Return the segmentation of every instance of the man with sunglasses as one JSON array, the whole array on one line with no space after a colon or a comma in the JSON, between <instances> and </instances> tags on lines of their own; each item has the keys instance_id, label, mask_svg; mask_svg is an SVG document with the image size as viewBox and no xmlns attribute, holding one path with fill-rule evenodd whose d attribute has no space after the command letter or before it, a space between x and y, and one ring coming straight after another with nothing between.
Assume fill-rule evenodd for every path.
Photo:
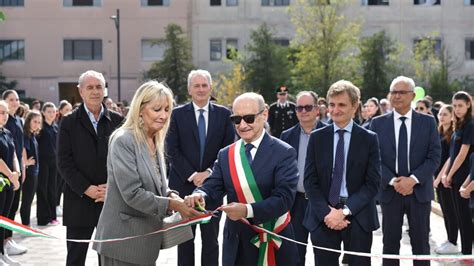
<instances>
[{"instance_id":1,"label":"man with sunglasses","mask_svg":"<svg viewBox=\"0 0 474 266\"><path fill-rule=\"evenodd\" d=\"M413 255L419 255L430 254L429 234L430 226L431 201L434 197L433 186L433 175L440 162L441 152L440 142L434 118L430 116L413 111L411 104L415 96L414 90L415 86L413 79L403 76L399 76L393 80L390 86L390 101L393 108L393 112L374 118L369 129L377 133L380 138L380 148L382 163L382 176L379 197L382 212L383 254L399 254L402 235L403 216L407 214L409 226L409 233ZM383 259L383 266L400 264L399 260ZM430 265L429 261L414 260L413 265Z\"/></svg>"},{"instance_id":2,"label":"man with sunglasses","mask_svg":"<svg viewBox=\"0 0 474 266\"><path fill-rule=\"evenodd\" d=\"M287 130L283 131L280 138L283 141L291 145L297 151L297 162L299 174L299 178L297 186L297 190L294 204L291 210L291 223L293 227L296 241L307 243L309 232L303 225L303 219L308 203L308 199L303 186L305 161L306 161L306 155L309 138L312 131L323 127L327 125L319 120L319 109L317 104L318 96L314 91L300 91L296 97L296 114L300 123ZM298 245L299 261L298 265L305 265L306 246Z\"/></svg>"},{"instance_id":3,"label":"man with sunglasses","mask_svg":"<svg viewBox=\"0 0 474 266\"><path fill-rule=\"evenodd\" d=\"M173 109L169 130L166 140L167 153L169 162L169 188L176 190L183 196L190 194L206 180L212 171L210 169L217 157L219 150L232 143L236 137L230 118L230 111L226 108L210 101L212 89L212 79L210 73L205 70L192 70L188 76L188 92L193 101ZM220 214L216 217L212 218L210 223L200 225L202 244L201 265L218 265L219 252L218 239ZM178 246L178 265L195 265L194 257L194 238ZM214 205L208 206L213 209L221 205L223 201L216 201ZM192 226L194 233L197 226Z\"/></svg>"},{"instance_id":4,"label":"man with sunglasses","mask_svg":"<svg viewBox=\"0 0 474 266\"><path fill-rule=\"evenodd\" d=\"M372 232L379 227L375 198L381 178L379 145L376 134L363 128L355 123L352 119L359 106L360 92L358 88L348 81L341 80L331 85L327 94L329 109L333 123L311 133L308 145L304 177L304 187L309 200L308 208L303 221L304 225L311 233L311 240L314 245L335 249L341 249L341 243L344 242L344 250L370 253L373 239ZM339 265L340 254L315 248L314 253L315 265L323 265L334 266ZM357 265L361 266L370 265L370 258L350 255L347 262L352 266Z\"/></svg>"},{"instance_id":5,"label":"man with sunglasses","mask_svg":"<svg viewBox=\"0 0 474 266\"><path fill-rule=\"evenodd\" d=\"M202 205L220 201L226 195L229 203L219 208L227 214L227 220L224 228L222 265L255 265L262 260L270 261L274 259L277 265L296 265L298 258L296 244L273 237L257 228L257 226L289 238L294 238L292 226L289 222L289 211L293 204L298 178L298 173L295 150L289 145L267 134L263 127L268 116L263 97L255 93L244 93L235 99L233 105L233 114L231 118L237 132L241 139L220 151L212 173L202 186L195 191L193 195L184 198L189 207L198 203Z\"/></svg>"},{"instance_id":6,"label":"man with sunglasses","mask_svg":"<svg viewBox=\"0 0 474 266\"><path fill-rule=\"evenodd\" d=\"M289 90L286 86L281 86L276 90L278 99L278 101L270 105L268 121L270 128L271 135L278 138L284 130L288 129L292 127L298 123L295 110L295 104L288 101L288 96Z\"/></svg>"}]
</instances>

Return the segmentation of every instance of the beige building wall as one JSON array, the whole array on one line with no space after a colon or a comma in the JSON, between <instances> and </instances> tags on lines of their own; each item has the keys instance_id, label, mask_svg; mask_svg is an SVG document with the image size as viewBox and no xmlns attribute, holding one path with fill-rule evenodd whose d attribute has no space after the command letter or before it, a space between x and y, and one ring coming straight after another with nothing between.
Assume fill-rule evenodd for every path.
<instances>
[{"instance_id":1,"label":"beige building wall","mask_svg":"<svg viewBox=\"0 0 474 266\"><path fill-rule=\"evenodd\" d=\"M0 40L20 39L25 41L25 61L5 61L0 67L4 75L19 82L17 89L26 91L26 96L58 103L59 99L59 82L77 82L78 76L83 72L89 69L93 69L103 73L108 83L109 95L117 101L117 54L116 31L114 21L109 17L116 14L116 9L120 8L121 44L121 99L130 101L136 89L140 84L143 71L149 68L151 61L142 60L141 40L165 37L164 29L166 25L172 22L181 25L186 31L188 24L188 1L170 1L170 6L141 6L140 0L101 0L101 6L85 7L63 7L63 0L52 0L30 1L26 0L24 7L1 7L7 16L7 20L0 24ZM63 60L63 39L102 39L102 61Z\"/></svg>"}]
</instances>

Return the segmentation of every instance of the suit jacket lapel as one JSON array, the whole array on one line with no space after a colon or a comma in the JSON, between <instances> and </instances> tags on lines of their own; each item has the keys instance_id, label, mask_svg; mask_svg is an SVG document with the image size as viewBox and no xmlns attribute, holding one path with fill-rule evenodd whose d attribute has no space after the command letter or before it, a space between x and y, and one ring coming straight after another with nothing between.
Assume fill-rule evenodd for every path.
<instances>
[{"instance_id":1,"label":"suit jacket lapel","mask_svg":"<svg viewBox=\"0 0 474 266\"><path fill-rule=\"evenodd\" d=\"M84 107L84 105L83 103L80 107L79 112L80 116L79 116L81 124L96 138L97 138L97 134L87 113Z\"/></svg>"},{"instance_id":2,"label":"suit jacket lapel","mask_svg":"<svg viewBox=\"0 0 474 266\"><path fill-rule=\"evenodd\" d=\"M357 155L357 150L359 149L357 141L354 140L357 139L357 135L360 134L360 130L359 126L354 123L350 138L349 148L348 153L346 165L346 172L345 170L346 176L346 186L348 191L350 191L349 189L351 177L350 173L352 172L351 169L352 171L353 164Z\"/></svg>"},{"instance_id":3,"label":"suit jacket lapel","mask_svg":"<svg viewBox=\"0 0 474 266\"><path fill-rule=\"evenodd\" d=\"M156 162L153 162L150 155L149 156L149 151L146 145L146 144L142 145L141 146L141 151L143 152L140 152L142 158L146 163L145 162L146 168L147 168L151 178L152 178L154 184L157 192L160 193L161 193L161 188L163 185L162 183L161 186L158 184L158 176L155 169L154 170L154 165L156 165Z\"/></svg>"},{"instance_id":4,"label":"suit jacket lapel","mask_svg":"<svg viewBox=\"0 0 474 266\"><path fill-rule=\"evenodd\" d=\"M168 185L167 181L165 168L163 164L164 162L159 154L157 154L158 161L159 165L161 180L161 194L162 196L166 196Z\"/></svg>"},{"instance_id":5,"label":"suit jacket lapel","mask_svg":"<svg viewBox=\"0 0 474 266\"><path fill-rule=\"evenodd\" d=\"M190 102L187 107L188 114L186 116L187 121L186 124L189 125L193 133L195 140L195 141L198 145L196 146L199 147L199 135L197 125L196 118L194 110L193 104L194 103Z\"/></svg>"},{"instance_id":6,"label":"suit jacket lapel","mask_svg":"<svg viewBox=\"0 0 474 266\"><path fill-rule=\"evenodd\" d=\"M251 166L255 179L258 179L258 173L260 169L264 169L265 164L267 163L266 160L271 159L271 156L266 156L271 153L271 149L270 151L271 146L273 143L273 141L269 135L265 132L264 134L265 134L259 146L255 155Z\"/></svg>"},{"instance_id":7,"label":"suit jacket lapel","mask_svg":"<svg viewBox=\"0 0 474 266\"><path fill-rule=\"evenodd\" d=\"M386 135L391 144L392 144L393 152L392 154L396 154L396 140L395 135L394 118L394 114L392 111L389 115L385 118L388 119L386 133L387 131L387 135ZM380 136L379 134L379 138L384 136Z\"/></svg>"},{"instance_id":8,"label":"suit jacket lapel","mask_svg":"<svg viewBox=\"0 0 474 266\"><path fill-rule=\"evenodd\" d=\"M218 125L216 125L217 118L217 114L213 105L214 104L209 103L209 108L208 121L206 139L206 146L207 148L207 144L212 140L212 134L218 129L214 128Z\"/></svg>"},{"instance_id":9,"label":"suit jacket lapel","mask_svg":"<svg viewBox=\"0 0 474 266\"><path fill-rule=\"evenodd\" d=\"M299 153L299 143L301 131L301 128L299 124L297 124L296 130L295 130L291 132L292 136L290 137L290 141L294 142L292 146L295 148L297 156Z\"/></svg>"},{"instance_id":10,"label":"suit jacket lapel","mask_svg":"<svg viewBox=\"0 0 474 266\"><path fill-rule=\"evenodd\" d=\"M410 148L409 152L410 158L415 148L415 144L418 137L419 130L417 130L417 127L412 126L415 125L419 125L418 120L420 116L421 115L414 111L412 111L411 131L410 144Z\"/></svg>"},{"instance_id":11,"label":"suit jacket lapel","mask_svg":"<svg viewBox=\"0 0 474 266\"><path fill-rule=\"evenodd\" d=\"M332 178L334 159L334 132L334 125L331 124L328 128L328 140L323 143L320 144L324 146L325 147L321 150L326 151L331 151L325 154L329 154L328 159L329 163L327 167L326 168L328 172L326 175L330 178ZM329 180L329 185L331 181L332 180Z\"/></svg>"}]
</instances>

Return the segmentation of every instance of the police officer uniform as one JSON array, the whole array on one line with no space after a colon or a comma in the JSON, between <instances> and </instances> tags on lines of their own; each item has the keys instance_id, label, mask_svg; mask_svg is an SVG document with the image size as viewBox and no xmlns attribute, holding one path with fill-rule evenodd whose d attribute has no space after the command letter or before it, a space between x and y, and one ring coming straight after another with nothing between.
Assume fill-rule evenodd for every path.
<instances>
[{"instance_id":1,"label":"police officer uniform","mask_svg":"<svg viewBox=\"0 0 474 266\"><path fill-rule=\"evenodd\" d=\"M292 127L298 123L298 120L296 114L295 107L296 107L294 103L287 101L282 104L278 101L270 105L268 121L270 128L271 135L275 137L279 138L283 131ZM282 86L277 89L276 93L288 93L289 91L287 87Z\"/></svg>"}]
</instances>

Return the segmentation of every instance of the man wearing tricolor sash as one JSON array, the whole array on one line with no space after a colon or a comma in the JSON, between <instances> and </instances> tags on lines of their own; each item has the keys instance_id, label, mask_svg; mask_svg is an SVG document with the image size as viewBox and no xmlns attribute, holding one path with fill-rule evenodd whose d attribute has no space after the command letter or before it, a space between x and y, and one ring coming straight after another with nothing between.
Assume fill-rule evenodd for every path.
<instances>
[{"instance_id":1,"label":"man wearing tricolor sash","mask_svg":"<svg viewBox=\"0 0 474 266\"><path fill-rule=\"evenodd\" d=\"M235 99L233 105L233 114L231 118L237 132L241 139L220 151L211 176L191 196L187 196L185 200L189 206L219 201L227 194L228 204L221 207L227 216L224 232L222 265L296 265L298 260L296 244L287 241L266 232L261 228L289 238L295 238L290 221L289 210L293 205L298 179L296 152L291 146L267 134L264 130L264 124L268 116L268 112L265 108L263 97L255 93L245 93Z\"/></svg>"}]
</instances>

